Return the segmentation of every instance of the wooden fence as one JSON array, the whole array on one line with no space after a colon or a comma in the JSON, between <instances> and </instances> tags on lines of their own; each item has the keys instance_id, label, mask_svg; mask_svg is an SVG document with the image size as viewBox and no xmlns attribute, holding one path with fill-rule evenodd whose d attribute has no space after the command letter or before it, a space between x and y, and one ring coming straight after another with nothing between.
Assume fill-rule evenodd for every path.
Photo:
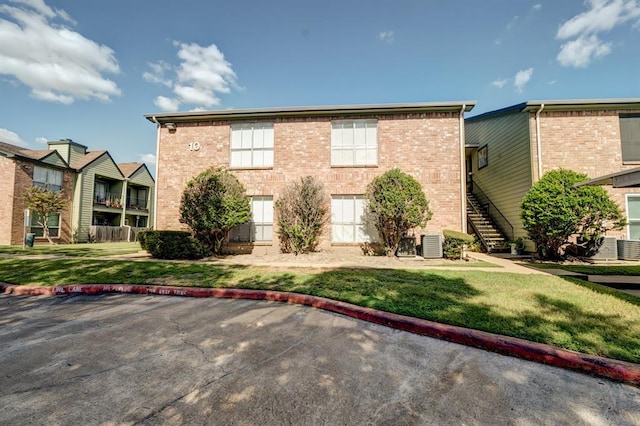
<instances>
[{"instance_id":1,"label":"wooden fence","mask_svg":"<svg viewBox=\"0 0 640 426\"><path fill-rule=\"evenodd\" d=\"M137 241L137 236L139 231L148 230L151 228L134 227L128 226L97 226L95 225L90 227L90 231L89 232L91 240L95 242L133 242Z\"/></svg>"}]
</instances>

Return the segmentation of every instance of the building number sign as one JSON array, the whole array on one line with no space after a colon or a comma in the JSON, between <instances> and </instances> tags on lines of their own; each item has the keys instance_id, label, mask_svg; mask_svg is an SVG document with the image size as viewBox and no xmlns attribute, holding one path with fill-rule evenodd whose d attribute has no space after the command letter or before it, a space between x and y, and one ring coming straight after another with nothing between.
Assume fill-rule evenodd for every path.
<instances>
[{"instance_id":1,"label":"building number sign","mask_svg":"<svg viewBox=\"0 0 640 426\"><path fill-rule=\"evenodd\" d=\"M190 151L199 151L200 149L200 143L196 141L196 142L189 143L188 146Z\"/></svg>"}]
</instances>

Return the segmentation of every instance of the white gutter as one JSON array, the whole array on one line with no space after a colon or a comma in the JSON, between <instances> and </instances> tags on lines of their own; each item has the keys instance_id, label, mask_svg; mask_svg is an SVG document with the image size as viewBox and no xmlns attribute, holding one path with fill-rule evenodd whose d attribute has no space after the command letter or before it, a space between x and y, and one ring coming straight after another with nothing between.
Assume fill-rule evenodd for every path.
<instances>
[{"instance_id":1,"label":"white gutter","mask_svg":"<svg viewBox=\"0 0 640 426\"><path fill-rule=\"evenodd\" d=\"M151 120L157 124L156 150L155 176L154 192L153 213L153 229L157 231L157 218L158 196L158 185L159 177L158 173L159 169L159 156L160 132L161 126L159 122L157 121L154 115Z\"/></svg>"},{"instance_id":2,"label":"white gutter","mask_svg":"<svg viewBox=\"0 0 640 426\"><path fill-rule=\"evenodd\" d=\"M545 105L542 103L539 109L536 113L536 136L537 154L538 176L536 181L542 177L542 150L541 146L540 123L540 114L543 110ZM536 182L531 182L534 183Z\"/></svg>"},{"instance_id":3,"label":"white gutter","mask_svg":"<svg viewBox=\"0 0 640 426\"><path fill-rule=\"evenodd\" d=\"M466 107L464 103L461 108L459 122L460 148L460 177L461 181L460 185L461 207L462 233L467 233L466 201L466 174L465 169L466 165L465 150L465 142L464 119L464 114Z\"/></svg>"}]
</instances>

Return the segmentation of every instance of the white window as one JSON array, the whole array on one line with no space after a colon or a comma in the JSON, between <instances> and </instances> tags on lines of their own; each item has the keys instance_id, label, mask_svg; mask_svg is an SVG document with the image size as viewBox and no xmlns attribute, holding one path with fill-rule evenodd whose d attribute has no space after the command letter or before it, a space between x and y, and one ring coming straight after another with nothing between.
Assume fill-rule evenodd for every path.
<instances>
[{"instance_id":1,"label":"white window","mask_svg":"<svg viewBox=\"0 0 640 426\"><path fill-rule=\"evenodd\" d=\"M33 181L33 185L36 186L49 189L55 192L61 191L62 187L63 175L62 171L38 166L35 166L34 169Z\"/></svg>"},{"instance_id":2,"label":"white window","mask_svg":"<svg viewBox=\"0 0 640 426\"><path fill-rule=\"evenodd\" d=\"M627 206L626 213L627 211L628 229L628 238L632 240L640 240L640 194L627 194Z\"/></svg>"},{"instance_id":3,"label":"white window","mask_svg":"<svg viewBox=\"0 0 640 426\"><path fill-rule=\"evenodd\" d=\"M350 166L377 165L377 120L345 120L332 122L331 151L331 164L334 166Z\"/></svg>"},{"instance_id":4,"label":"white window","mask_svg":"<svg viewBox=\"0 0 640 426\"><path fill-rule=\"evenodd\" d=\"M40 215L34 212L32 212L30 225L32 234L33 232L36 237L44 237L44 231L42 225L42 220ZM49 236L52 237L59 237L60 219L60 214L54 213L49 216L48 220Z\"/></svg>"},{"instance_id":5,"label":"white window","mask_svg":"<svg viewBox=\"0 0 640 426\"><path fill-rule=\"evenodd\" d=\"M332 243L354 243L371 242L376 240L376 232L372 225L367 223L365 218L366 214L366 202L364 197L359 195L333 195L331 204Z\"/></svg>"},{"instance_id":6,"label":"white window","mask_svg":"<svg viewBox=\"0 0 640 426\"><path fill-rule=\"evenodd\" d=\"M273 240L273 197L269 196L255 196L250 199L252 218L251 222L240 225L230 230L229 237L230 241L235 242L267 242Z\"/></svg>"},{"instance_id":7,"label":"white window","mask_svg":"<svg viewBox=\"0 0 640 426\"><path fill-rule=\"evenodd\" d=\"M252 123L248 124L239 124L231 126L231 154L230 167L272 167L274 160L273 148L274 146L274 131L272 123Z\"/></svg>"}]
</instances>

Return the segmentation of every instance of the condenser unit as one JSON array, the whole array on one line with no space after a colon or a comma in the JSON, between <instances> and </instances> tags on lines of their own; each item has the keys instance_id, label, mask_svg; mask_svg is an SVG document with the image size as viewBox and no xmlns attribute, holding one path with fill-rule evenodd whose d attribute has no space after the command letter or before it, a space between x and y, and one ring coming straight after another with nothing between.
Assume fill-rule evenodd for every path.
<instances>
[{"instance_id":1,"label":"condenser unit","mask_svg":"<svg viewBox=\"0 0 640 426\"><path fill-rule=\"evenodd\" d=\"M623 260L640 260L640 241L636 240L617 240L617 246L618 254L617 258Z\"/></svg>"},{"instance_id":2,"label":"condenser unit","mask_svg":"<svg viewBox=\"0 0 640 426\"><path fill-rule=\"evenodd\" d=\"M441 234L427 234L422 236L422 250L423 258L443 258L443 243Z\"/></svg>"},{"instance_id":3,"label":"condenser unit","mask_svg":"<svg viewBox=\"0 0 640 426\"><path fill-rule=\"evenodd\" d=\"M599 248L597 253L590 257L590 259L595 260L614 260L618 259L618 251L617 238L613 237L603 237L603 241L601 246Z\"/></svg>"}]
</instances>

